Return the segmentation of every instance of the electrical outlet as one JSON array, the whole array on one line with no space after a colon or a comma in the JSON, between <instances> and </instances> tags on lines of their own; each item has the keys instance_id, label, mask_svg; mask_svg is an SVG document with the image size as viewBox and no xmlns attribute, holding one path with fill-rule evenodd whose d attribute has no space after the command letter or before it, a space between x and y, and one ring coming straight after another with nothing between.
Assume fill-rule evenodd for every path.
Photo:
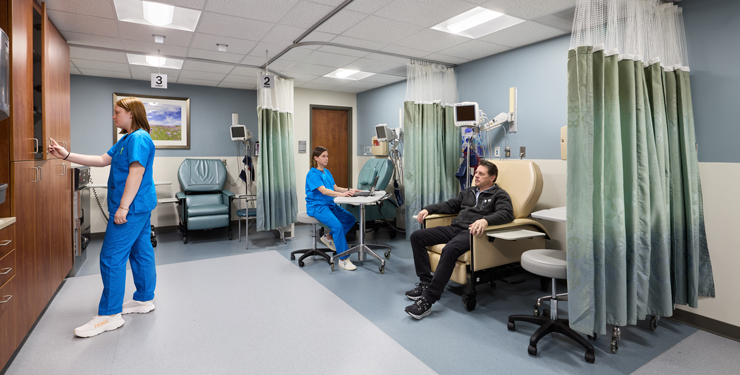
<instances>
[{"instance_id":1,"label":"electrical outlet","mask_svg":"<svg viewBox=\"0 0 740 375\"><path fill-rule=\"evenodd\" d=\"M521 145L520 150L519 155L520 153L520 158L522 158L526 157L526 147L522 146Z\"/></svg>"},{"instance_id":2,"label":"electrical outlet","mask_svg":"<svg viewBox=\"0 0 740 375\"><path fill-rule=\"evenodd\" d=\"M505 147L505 157L511 157L511 148L509 147Z\"/></svg>"},{"instance_id":3,"label":"electrical outlet","mask_svg":"<svg viewBox=\"0 0 740 375\"><path fill-rule=\"evenodd\" d=\"M372 153L371 147L364 147L364 154L367 155L371 155Z\"/></svg>"},{"instance_id":4,"label":"electrical outlet","mask_svg":"<svg viewBox=\"0 0 740 375\"><path fill-rule=\"evenodd\" d=\"M500 157L500 147L495 147L494 150L494 157Z\"/></svg>"}]
</instances>

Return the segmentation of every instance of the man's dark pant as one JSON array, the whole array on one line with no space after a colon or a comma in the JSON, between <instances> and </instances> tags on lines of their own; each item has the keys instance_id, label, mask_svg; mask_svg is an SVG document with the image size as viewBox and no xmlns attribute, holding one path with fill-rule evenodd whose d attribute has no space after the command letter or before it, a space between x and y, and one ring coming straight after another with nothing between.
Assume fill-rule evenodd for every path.
<instances>
[{"instance_id":1,"label":"man's dark pant","mask_svg":"<svg viewBox=\"0 0 740 375\"><path fill-rule=\"evenodd\" d=\"M416 273L420 280L430 286L422 293L429 303L433 303L440 299L442 293L453 272L455 264L458 258L470 249L469 230L450 226L442 226L418 230L412 233L410 239L413 251ZM446 243L436 270L432 278L430 262L426 246Z\"/></svg>"}]
</instances>

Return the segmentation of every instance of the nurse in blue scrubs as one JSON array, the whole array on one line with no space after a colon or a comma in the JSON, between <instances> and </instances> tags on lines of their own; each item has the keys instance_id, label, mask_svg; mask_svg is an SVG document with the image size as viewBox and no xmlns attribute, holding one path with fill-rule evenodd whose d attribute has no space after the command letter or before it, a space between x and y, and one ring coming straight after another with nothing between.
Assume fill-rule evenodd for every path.
<instances>
[{"instance_id":1,"label":"nurse in blue scrubs","mask_svg":"<svg viewBox=\"0 0 740 375\"><path fill-rule=\"evenodd\" d=\"M307 214L316 219L329 228L332 232L321 237L322 242L339 255L349 249L345 236L355 224L355 218L348 211L334 203L334 197L349 197L359 190L355 189L337 187L332 175L326 167L328 163L328 152L326 148L319 146L313 150L311 163L312 167L307 175L305 187ZM348 270L355 270L356 266L350 261L349 256L340 257L338 263L339 267Z\"/></svg>"},{"instance_id":2,"label":"nurse in blue scrubs","mask_svg":"<svg viewBox=\"0 0 740 375\"><path fill-rule=\"evenodd\" d=\"M55 157L82 165L97 167L110 166L108 185L108 200L109 218L100 257L100 268L104 287L97 315L88 323L75 329L75 336L90 337L121 327L124 323L121 314L136 313L147 313L155 309L153 302L156 279L154 250L150 241L150 224L151 212L157 204L156 194L152 173L152 167L155 154L155 147L150 136L150 128L143 103L139 99L131 97L116 101L113 118L116 126L124 136L105 154L100 156L72 154L51 138L48 151ZM126 278L126 261L130 261L136 290L131 301L123 303Z\"/></svg>"}]
</instances>

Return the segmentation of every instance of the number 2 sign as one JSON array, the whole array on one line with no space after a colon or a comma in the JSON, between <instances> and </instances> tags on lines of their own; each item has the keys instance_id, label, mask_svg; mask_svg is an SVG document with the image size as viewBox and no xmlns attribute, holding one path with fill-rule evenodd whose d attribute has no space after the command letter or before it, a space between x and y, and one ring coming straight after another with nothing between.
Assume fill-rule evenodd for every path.
<instances>
[{"instance_id":1,"label":"number 2 sign","mask_svg":"<svg viewBox=\"0 0 740 375\"><path fill-rule=\"evenodd\" d=\"M270 89L274 88L275 84L275 77L276 76L272 75L261 74L260 77L260 87L264 89Z\"/></svg>"}]
</instances>

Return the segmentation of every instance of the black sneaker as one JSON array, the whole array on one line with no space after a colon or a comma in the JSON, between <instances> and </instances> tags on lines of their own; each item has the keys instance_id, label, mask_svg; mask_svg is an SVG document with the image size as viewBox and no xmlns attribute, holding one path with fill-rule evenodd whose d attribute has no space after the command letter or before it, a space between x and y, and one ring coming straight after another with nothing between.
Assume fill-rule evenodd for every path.
<instances>
[{"instance_id":1,"label":"black sneaker","mask_svg":"<svg viewBox=\"0 0 740 375\"><path fill-rule=\"evenodd\" d=\"M429 286L426 284L422 282L416 284L415 288L409 291L405 292L406 297L410 299L415 301L419 299L422 295L424 290L426 290Z\"/></svg>"},{"instance_id":2,"label":"black sneaker","mask_svg":"<svg viewBox=\"0 0 740 375\"><path fill-rule=\"evenodd\" d=\"M410 316L416 319L421 319L431 313L431 305L425 297L419 297L415 302L415 303L411 305L406 307L405 310Z\"/></svg>"}]
</instances>

